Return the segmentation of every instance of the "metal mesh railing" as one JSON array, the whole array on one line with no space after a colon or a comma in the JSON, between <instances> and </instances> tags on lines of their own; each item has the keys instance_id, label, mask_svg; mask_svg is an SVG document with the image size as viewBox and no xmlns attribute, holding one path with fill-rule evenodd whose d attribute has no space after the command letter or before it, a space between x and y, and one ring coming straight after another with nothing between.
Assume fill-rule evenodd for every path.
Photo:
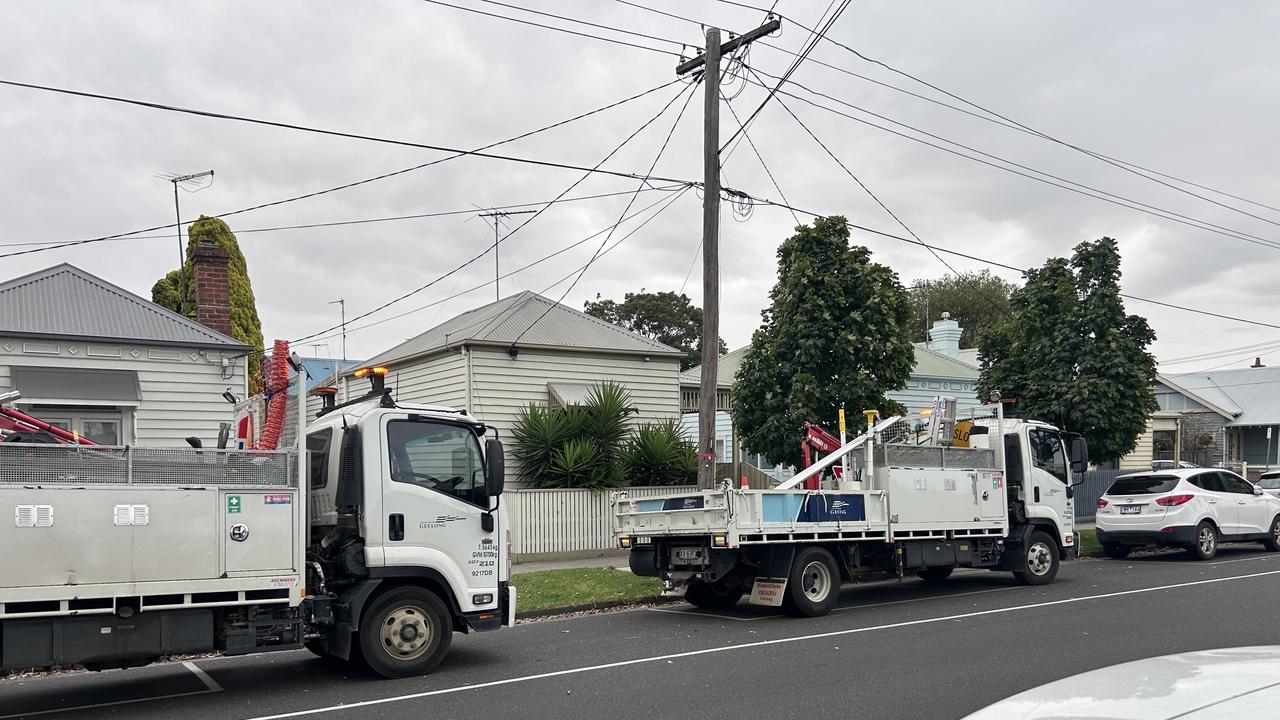
<instances>
[{"instance_id":1,"label":"metal mesh railing","mask_svg":"<svg viewBox=\"0 0 1280 720\"><path fill-rule=\"evenodd\" d=\"M927 417L914 415L903 417L881 432L875 449L877 464L890 467L931 467L961 469L970 468L990 469L997 467L994 450L981 448L953 447L948 445L930 444L930 423Z\"/></svg>"},{"instance_id":2,"label":"metal mesh railing","mask_svg":"<svg viewBox=\"0 0 1280 720\"><path fill-rule=\"evenodd\" d=\"M0 443L0 484L39 485L94 484L137 484L193 486L295 486L296 479L291 471L291 454L284 451L238 451L177 448L147 448L8 443Z\"/></svg>"}]
</instances>

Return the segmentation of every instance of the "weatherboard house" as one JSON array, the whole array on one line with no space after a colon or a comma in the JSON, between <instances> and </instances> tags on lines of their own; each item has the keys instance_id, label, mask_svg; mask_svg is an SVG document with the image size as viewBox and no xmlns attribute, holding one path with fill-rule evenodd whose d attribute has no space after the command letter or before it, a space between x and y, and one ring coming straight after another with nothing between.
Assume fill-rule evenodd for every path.
<instances>
[{"instance_id":1,"label":"weatherboard house","mask_svg":"<svg viewBox=\"0 0 1280 720\"><path fill-rule=\"evenodd\" d=\"M621 384L630 394L636 423L679 417L679 368L684 352L553 301L527 290L458 315L369 359L364 365L387 367L386 383L399 401L465 408L497 431L506 440L508 477L518 479L520 470L511 455L510 432L521 409L533 404L568 405L585 403L592 388L606 382ZM368 381L354 376L355 367L340 372L339 396L356 398L368 390Z\"/></svg>"},{"instance_id":2,"label":"weatherboard house","mask_svg":"<svg viewBox=\"0 0 1280 720\"><path fill-rule=\"evenodd\" d=\"M225 283L209 282L197 293L197 323L70 264L62 263L0 284L0 394L15 389L22 395L11 405L103 445L186 446L186 437L198 437L207 445L216 440L221 423L232 421L233 409L223 395L227 391L244 398L247 389L246 370L250 347L230 337ZM226 275L226 252L215 248L207 257L197 252L198 272Z\"/></svg>"}]
</instances>

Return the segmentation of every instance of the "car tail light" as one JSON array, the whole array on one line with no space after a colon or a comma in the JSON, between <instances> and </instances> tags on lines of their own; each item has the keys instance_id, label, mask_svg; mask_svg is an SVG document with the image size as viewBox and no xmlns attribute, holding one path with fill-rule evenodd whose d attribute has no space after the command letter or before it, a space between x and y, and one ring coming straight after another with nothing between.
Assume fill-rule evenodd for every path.
<instances>
[{"instance_id":1,"label":"car tail light","mask_svg":"<svg viewBox=\"0 0 1280 720\"><path fill-rule=\"evenodd\" d=\"M1102 508L1107 507L1109 503L1105 498L1099 497L1096 502L1098 508Z\"/></svg>"},{"instance_id":2,"label":"car tail light","mask_svg":"<svg viewBox=\"0 0 1280 720\"><path fill-rule=\"evenodd\" d=\"M1187 494L1179 494L1162 497L1155 500L1156 504L1165 507L1178 506L1186 503L1193 499L1195 495Z\"/></svg>"}]
</instances>

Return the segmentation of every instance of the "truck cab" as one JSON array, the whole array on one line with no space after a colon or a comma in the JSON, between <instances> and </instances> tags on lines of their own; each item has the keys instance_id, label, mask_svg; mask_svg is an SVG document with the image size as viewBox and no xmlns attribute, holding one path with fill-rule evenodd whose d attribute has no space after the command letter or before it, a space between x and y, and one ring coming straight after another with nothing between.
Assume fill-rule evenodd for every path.
<instances>
[{"instance_id":1,"label":"truck cab","mask_svg":"<svg viewBox=\"0 0 1280 720\"><path fill-rule=\"evenodd\" d=\"M399 676L427 672L443 658L451 632L489 631L514 622L515 589L510 586L509 532L501 504L504 471L502 446L486 425L461 409L398 403L377 383L368 397L340 406L326 407L307 431L310 586L322 589L332 598L332 628L307 644L315 653L349 659L357 654L381 674Z\"/></svg>"}]
</instances>

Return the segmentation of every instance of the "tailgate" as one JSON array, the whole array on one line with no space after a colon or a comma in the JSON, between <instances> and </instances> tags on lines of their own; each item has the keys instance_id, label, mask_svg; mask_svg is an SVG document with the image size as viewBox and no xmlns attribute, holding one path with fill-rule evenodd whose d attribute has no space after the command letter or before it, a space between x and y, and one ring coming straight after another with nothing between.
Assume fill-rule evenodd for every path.
<instances>
[{"instance_id":1,"label":"tailgate","mask_svg":"<svg viewBox=\"0 0 1280 720\"><path fill-rule=\"evenodd\" d=\"M708 491L650 497L632 498L621 492L614 497L614 537L638 535L703 535L713 532L726 532L731 518L724 493Z\"/></svg>"}]
</instances>

